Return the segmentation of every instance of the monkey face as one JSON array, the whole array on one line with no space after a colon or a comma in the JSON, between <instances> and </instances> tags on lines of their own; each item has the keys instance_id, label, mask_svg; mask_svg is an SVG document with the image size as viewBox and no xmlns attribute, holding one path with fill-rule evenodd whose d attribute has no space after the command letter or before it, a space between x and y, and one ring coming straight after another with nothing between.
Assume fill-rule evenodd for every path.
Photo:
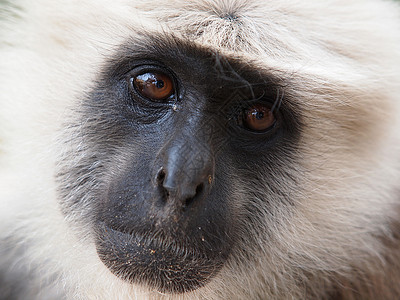
<instances>
[{"instance_id":1,"label":"monkey face","mask_svg":"<svg viewBox=\"0 0 400 300\"><path fill-rule=\"evenodd\" d=\"M221 56L208 50L171 39L148 37L143 40L130 42L122 48L117 59L110 61L89 96L84 100L76 127L80 130L80 142L71 148L75 152L84 151L84 160L72 168L64 168L60 180L79 184L71 190L62 191L64 214L71 215L83 205L90 207L84 219L90 222L99 257L114 274L127 281L148 285L162 292L181 293L201 287L217 274L231 256L231 250L257 238L247 223L257 206L251 199L257 198L265 200L265 204L276 199L284 206L289 205L290 199L275 195L265 195L253 186L267 183L273 191L276 181L287 180L281 166L283 161L277 158L279 153L295 148L299 129L299 116L294 114L289 104L283 102L283 84L267 70L261 74L233 59ZM90 186L88 195L80 197L78 190L85 186ZM237 178L248 178L247 187ZM281 177L274 175L276 169L281 169Z\"/></svg>"}]
</instances>

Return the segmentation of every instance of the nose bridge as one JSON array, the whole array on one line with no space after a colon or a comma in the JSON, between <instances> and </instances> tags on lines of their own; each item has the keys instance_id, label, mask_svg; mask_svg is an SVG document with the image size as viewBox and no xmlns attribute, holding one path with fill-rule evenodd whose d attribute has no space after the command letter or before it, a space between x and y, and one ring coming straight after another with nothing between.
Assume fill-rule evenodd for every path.
<instances>
[{"instance_id":1,"label":"nose bridge","mask_svg":"<svg viewBox=\"0 0 400 300\"><path fill-rule=\"evenodd\" d=\"M172 190L176 189L180 186L190 186L197 185L199 181L203 181L212 171L212 158L210 146L203 141L196 139L196 136L182 136L171 143L166 151L164 159L164 163L166 175L164 182L164 187Z\"/></svg>"},{"instance_id":2,"label":"nose bridge","mask_svg":"<svg viewBox=\"0 0 400 300\"><path fill-rule=\"evenodd\" d=\"M158 160L161 164L158 169L157 177L158 182L172 199L184 201L195 196L199 189L202 190L208 181L208 177L213 175L213 159L210 139L205 132L201 130L201 124L192 120L188 125L177 130L160 151ZM160 173L162 178L160 183Z\"/></svg>"}]
</instances>

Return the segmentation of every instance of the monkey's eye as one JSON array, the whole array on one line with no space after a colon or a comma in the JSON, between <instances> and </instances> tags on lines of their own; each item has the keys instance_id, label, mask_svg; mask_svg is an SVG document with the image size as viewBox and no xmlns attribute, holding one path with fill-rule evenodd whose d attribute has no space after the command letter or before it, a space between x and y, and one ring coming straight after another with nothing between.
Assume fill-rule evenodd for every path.
<instances>
[{"instance_id":1,"label":"monkey's eye","mask_svg":"<svg viewBox=\"0 0 400 300\"><path fill-rule=\"evenodd\" d=\"M158 72L148 72L137 75L131 78L132 83L137 92L142 96L151 100L155 101L159 101L164 100L170 97L175 92L173 79L168 75L164 73L157 71Z\"/></svg>"},{"instance_id":2,"label":"monkey's eye","mask_svg":"<svg viewBox=\"0 0 400 300\"><path fill-rule=\"evenodd\" d=\"M275 117L270 107L266 105L262 104L254 104L248 108L243 111L242 116L242 124L246 129L257 132L262 132L267 130L272 127L275 123Z\"/></svg>"}]
</instances>

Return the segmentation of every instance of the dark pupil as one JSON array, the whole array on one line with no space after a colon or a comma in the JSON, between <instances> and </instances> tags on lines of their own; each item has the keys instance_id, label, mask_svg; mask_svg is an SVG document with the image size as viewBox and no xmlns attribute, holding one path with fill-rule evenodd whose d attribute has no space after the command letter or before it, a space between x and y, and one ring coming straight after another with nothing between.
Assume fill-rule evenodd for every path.
<instances>
[{"instance_id":1,"label":"dark pupil","mask_svg":"<svg viewBox=\"0 0 400 300\"><path fill-rule=\"evenodd\" d=\"M256 116L255 115L256 119L260 120L264 118L264 112L261 111L257 111Z\"/></svg>"},{"instance_id":2,"label":"dark pupil","mask_svg":"<svg viewBox=\"0 0 400 300\"><path fill-rule=\"evenodd\" d=\"M157 80L156 83L156 87L160 89L164 87L164 81L162 80Z\"/></svg>"}]
</instances>

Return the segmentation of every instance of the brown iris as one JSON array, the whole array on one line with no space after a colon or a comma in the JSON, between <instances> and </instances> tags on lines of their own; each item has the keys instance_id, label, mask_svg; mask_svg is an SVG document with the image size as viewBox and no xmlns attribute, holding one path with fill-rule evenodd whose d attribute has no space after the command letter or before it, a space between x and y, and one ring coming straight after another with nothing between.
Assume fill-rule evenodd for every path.
<instances>
[{"instance_id":1,"label":"brown iris","mask_svg":"<svg viewBox=\"0 0 400 300\"><path fill-rule=\"evenodd\" d=\"M174 86L172 78L168 75L164 73L160 72L147 72L133 77L133 84L138 93L139 93L144 97L148 98L152 100L164 100L171 96L174 92Z\"/></svg>"},{"instance_id":2,"label":"brown iris","mask_svg":"<svg viewBox=\"0 0 400 300\"><path fill-rule=\"evenodd\" d=\"M243 116L243 123L244 127L253 131L258 131L260 132L265 131L274 125L275 121L275 118L272 111L270 107L262 104L255 104L250 107L244 111Z\"/></svg>"}]
</instances>

